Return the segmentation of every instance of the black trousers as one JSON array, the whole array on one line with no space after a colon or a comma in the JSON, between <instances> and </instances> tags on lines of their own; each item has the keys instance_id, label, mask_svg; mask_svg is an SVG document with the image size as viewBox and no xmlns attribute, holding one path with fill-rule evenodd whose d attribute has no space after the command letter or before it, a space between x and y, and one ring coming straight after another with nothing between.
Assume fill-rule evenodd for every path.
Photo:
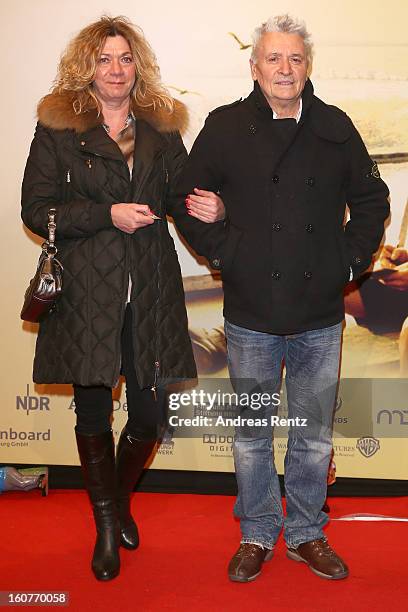
<instances>
[{"instance_id":1,"label":"black trousers","mask_svg":"<svg viewBox=\"0 0 408 612\"><path fill-rule=\"evenodd\" d=\"M127 432L132 436L139 439L158 439L166 419L166 398L164 389L156 389L157 400L150 388L141 389L138 383L134 363L134 352L131 338L132 316L129 303L126 308L121 340L122 372L126 381L126 390L128 417L126 428ZM75 411L77 418L76 429L79 433L88 434L96 434L103 433L111 429L111 418L113 410L112 388L103 386L90 386L86 387L74 384Z\"/></svg>"}]
</instances>

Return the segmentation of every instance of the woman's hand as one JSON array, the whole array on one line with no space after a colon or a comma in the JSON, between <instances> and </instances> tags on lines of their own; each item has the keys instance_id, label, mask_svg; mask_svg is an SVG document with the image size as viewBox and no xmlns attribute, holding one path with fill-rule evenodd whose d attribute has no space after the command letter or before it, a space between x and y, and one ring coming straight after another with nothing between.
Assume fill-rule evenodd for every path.
<instances>
[{"instance_id":1,"label":"woman's hand","mask_svg":"<svg viewBox=\"0 0 408 612\"><path fill-rule=\"evenodd\" d=\"M398 247L394 247L390 245L384 245L380 254L380 263L383 268L393 268L398 265L403 264L408 262L408 250L404 248Z\"/></svg>"},{"instance_id":2,"label":"woman's hand","mask_svg":"<svg viewBox=\"0 0 408 612\"><path fill-rule=\"evenodd\" d=\"M186 199L186 205L188 209L188 214L206 223L211 223L225 219L225 208L222 200L218 195L213 192L194 188L194 194L189 194Z\"/></svg>"},{"instance_id":3,"label":"woman's hand","mask_svg":"<svg viewBox=\"0 0 408 612\"><path fill-rule=\"evenodd\" d=\"M111 213L112 221L114 226L125 233L132 234L137 230L148 225L154 224L154 219L151 215L153 214L148 205L135 203L119 203L111 205Z\"/></svg>"},{"instance_id":4,"label":"woman's hand","mask_svg":"<svg viewBox=\"0 0 408 612\"><path fill-rule=\"evenodd\" d=\"M384 285L392 288L399 291L408 291L408 263L404 263L396 267L385 276L379 279L379 282Z\"/></svg>"}]
</instances>

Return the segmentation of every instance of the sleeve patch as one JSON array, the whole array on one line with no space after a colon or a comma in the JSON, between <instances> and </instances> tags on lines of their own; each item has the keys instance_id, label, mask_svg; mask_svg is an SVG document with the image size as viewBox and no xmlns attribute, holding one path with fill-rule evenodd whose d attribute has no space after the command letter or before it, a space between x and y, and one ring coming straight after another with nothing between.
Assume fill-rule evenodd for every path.
<instances>
[{"instance_id":1,"label":"sleeve patch","mask_svg":"<svg viewBox=\"0 0 408 612\"><path fill-rule=\"evenodd\" d=\"M366 178L372 178L381 179L380 174L377 163L375 162L374 161L370 171L366 174Z\"/></svg>"}]
</instances>

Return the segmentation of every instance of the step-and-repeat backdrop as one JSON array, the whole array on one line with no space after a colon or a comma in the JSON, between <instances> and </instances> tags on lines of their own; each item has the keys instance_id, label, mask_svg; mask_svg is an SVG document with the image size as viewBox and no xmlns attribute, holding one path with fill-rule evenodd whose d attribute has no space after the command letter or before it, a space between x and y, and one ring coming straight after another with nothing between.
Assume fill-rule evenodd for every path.
<instances>
[{"instance_id":1,"label":"step-and-repeat backdrop","mask_svg":"<svg viewBox=\"0 0 408 612\"><path fill-rule=\"evenodd\" d=\"M157 0L151 8L128 1L58 2L25 0L19 3L2 3L0 12L9 26L0 44L7 71L7 85L2 95L2 153L1 259L3 263L3 291L1 361L0 462L9 465L20 463L78 465L73 433L75 418L71 387L67 386L38 386L30 382L37 326L20 322L19 315L24 290L39 254L40 240L24 229L18 214L21 178L35 123L35 103L47 92L54 77L59 56L67 40L82 27L105 13L126 15L143 28L158 57L164 82L190 108L191 124L184 141L189 148L211 109L247 95L252 88L248 63L252 30L270 15L271 6L276 14L289 12L305 19L315 41L315 58L312 77L317 95L330 103L338 105L352 117L391 192L392 216L386 230L386 244L406 250L408 218L408 59L405 26L408 20L408 6L401 0L392 0L384 5L365 0L357 4L350 0L321 9L320 0L269 3L263 0L254 3L210 0L200 9L186 0L170 3ZM390 275L378 260L370 277L346 292L346 322L342 360L342 373L335 414L333 445L338 476L408 479L407 435L408 431L408 264L402 261ZM191 336L199 371L199 400L194 412L196 427L180 427L173 417L151 466L162 469L232 471L233 428L221 425L206 428L205 416L219 416L223 401L219 391L229 392L222 314L222 287L219 279L180 242L173 227L183 272ZM126 420L125 388L123 383L115 391L113 428L117 436ZM282 472L287 430L284 426L275 431L275 458ZM287 413L283 387L278 414L284 418ZM181 417L184 412L174 406L171 415Z\"/></svg>"}]
</instances>

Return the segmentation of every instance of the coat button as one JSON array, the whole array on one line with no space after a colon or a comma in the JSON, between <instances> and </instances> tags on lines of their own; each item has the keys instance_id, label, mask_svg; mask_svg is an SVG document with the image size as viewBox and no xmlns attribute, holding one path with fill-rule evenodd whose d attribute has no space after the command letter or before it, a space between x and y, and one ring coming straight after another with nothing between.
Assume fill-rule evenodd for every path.
<instances>
[{"instance_id":1,"label":"coat button","mask_svg":"<svg viewBox=\"0 0 408 612\"><path fill-rule=\"evenodd\" d=\"M281 277L281 273L278 271L274 271L272 274L272 278L275 280L279 280Z\"/></svg>"},{"instance_id":2,"label":"coat button","mask_svg":"<svg viewBox=\"0 0 408 612\"><path fill-rule=\"evenodd\" d=\"M313 177L308 177L306 180L306 184L309 186L314 186L315 182L315 178Z\"/></svg>"},{"instance_id":3,"label":"coat button","mask_svg":"<svg viewBox=\"0 0 408 612\"><path fill-rule=\"evenodd\" d=\"M272 178L273 183L275 183L275 184L279 182L279 177L278 175L274 175Z\"/></svg>"},{"instance_id":4,"label":"coat button","mask_svg":"<svg viewBox=\"0 0 408 612\"><path fill-rule=\"evenodd\" d=\"M273 223L272 226L273 231L280 231L282 228L281 224L277 223Z\"/></svg>"},{"instance_id":5,"label":"coat button","mask_svg":"<svg viewBox=\"0 0 408 612\"><path fill-rule=\"evenodd\" d=\"M356 265L358 265L362 263L362 261L360 257L356 256L354 257L353 258L353 263Z\"/></svg>"},{"instance_id":6,"label":"coat button","mask_svg":"<svg viewBox=\"0 0 408 612\"><path fill-rule=\"evenodd\" d=\"M251 134L255 134L257 131L257 129L255 125L251 124L249 127L249 130Z\"/></svg>"},{"instance_id":7,"label":"coat button","mask_svg":"<svg viewBox=\"0 0 408 612\"><path fill-rule=\"evenodd\" d=\"M81 146L85 146L86 142L85 141L81 141L80 144Z\"/></svg>"},{"instance_id":8,"label":"coat button","mask_svg":"<svg viewBox=\"0 0 408 612\"><path fill-rule=\"evenodd\" d=\"M304 273L304 277L306 280L310 280L312 277L312 272L309 271L305 271Z\"/></svg>"},{"instance_id":9,"label":"coat button","mask_svg":"<svg viewBox=\"0 0 408 612\"><path fill-rule=\"evenodd\" d=\"M308 224L307 226L306 224L306 231L309 233L313 233L314 229L313 225L312 224Z\"/></svg>"},{"instance_id":10,"label":"coat button","mask_svg":"<svg viewBox=\"0 0 408 612\"><path fill-rule=\"evenodd\" d=\"M212 267L215 269L219 269L221 265L221 260L218 258L214 258L212 261Z\"/></svg>"}]
</instances>

